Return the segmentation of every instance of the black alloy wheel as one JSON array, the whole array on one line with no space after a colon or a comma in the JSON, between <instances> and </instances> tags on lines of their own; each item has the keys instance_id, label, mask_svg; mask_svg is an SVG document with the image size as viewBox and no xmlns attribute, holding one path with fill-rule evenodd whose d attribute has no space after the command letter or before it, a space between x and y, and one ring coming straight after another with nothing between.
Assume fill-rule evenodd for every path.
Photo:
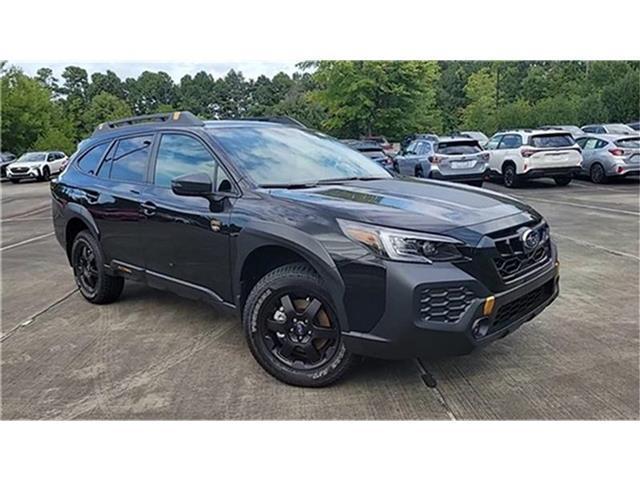
<instances>
[{"instance_id":1,"label":"black alloy wheel","mask_svg":"<svg viewBox=\"0 0 640 480\"><path fill-rule=\"evenodd\" d=\"M263 309L264 320L261 324L262 328L261 334L268 349L275 358L286 365L295 368L304 370L317 368L326 364L335 353L339 333L334 322L332 323L326 309L318 298L307 296L302 292L295 293L284 293L279 298L275 297Z\"/></svg>"},{"instance_id":2,"label":"black alloy wheel","mask_svg":"<svg viewBox=\"0 0 640 480\"><path fill-rule=\"evenodd\" d=\"M340 323L325 284L314 270L306 263L295 263L281 266L263 276L252 289L243 307L243 326L248 345L254 357L263 368L276 379L292 385L310 387L323 387L338 380L348 369L355 358L347 350L341 335Z\"/></svg>"},{"instance_id":3,"label":"black alloy wheel","mask_svg":"<svg viewBox=\"0 0 640 480\"><path fill-rule=\"evenodd\" d=\"M91 246L88 242L81 240L74 251L73 266L74 264L74 273L79 287L85 296L91 296L95 295L98 283L99 277L98 269L96 261L96 256Z\"/></svg>"}]
</instances>

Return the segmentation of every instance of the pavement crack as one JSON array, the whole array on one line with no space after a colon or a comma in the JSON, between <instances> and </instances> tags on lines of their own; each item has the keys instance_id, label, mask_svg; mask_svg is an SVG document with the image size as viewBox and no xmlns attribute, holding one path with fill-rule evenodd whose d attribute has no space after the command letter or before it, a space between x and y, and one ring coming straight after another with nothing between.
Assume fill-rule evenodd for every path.
<instances>
[{"instance_id":1,"label":"pavement crack","mask_svg":"<svg viewBox=\"0 0 640 480\"><path fill-rule=\"evenodd\" d=\"M74 294L77 290L77 288L74 288L47 306L16 325L11 329L0 336L0 343L3 342L11 336L21 328L26 327L30 325L41 315L47 312L54 307L60 304L66 300Z\"/></svg>"},{"instance_id":2,"label":"pavement crack","mask_svg":"<svg viewBox=\"0 0 640 480\"><path fill-rule=\"evenodd\" d=\"M438 387L436 379L426 367L424 363L420 358L416 358L415 362L420 373L422 379L425 384L434 394L441 405L445 410L450 420L456 421L457 417L451 409L443 394Z\"/></svg>"}]
</instances>

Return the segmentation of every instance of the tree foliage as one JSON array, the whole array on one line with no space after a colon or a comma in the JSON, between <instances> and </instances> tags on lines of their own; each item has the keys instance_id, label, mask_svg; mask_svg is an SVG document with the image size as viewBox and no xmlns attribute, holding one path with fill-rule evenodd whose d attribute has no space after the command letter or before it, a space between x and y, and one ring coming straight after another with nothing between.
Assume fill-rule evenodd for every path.
<instances>
[{"instance_id":1,"label":"tree foliage","mask_svg":"<svg viewBox=\"0 0 640 480\"><path fill-rule=\"evenodd\" d=\"M600 122L627 122L640 120L640 62L576 61L439 61L308 61L298 65L299 71L290 76L281 72L271 78L264 75L249 80L239 71L231 70L219 79L204 71L185 76L176 82L165 72L144 72L136 78L121 79L113 70L89 74L80 66L67 66L58 79L51 68L39 68L33 78L0 61L1 89L2 149L19 154L30 149L62 149L68 153L101 122L127 116L186 109L205 119L289 115L312 127L340 137L357 137L370 134L381 135L397 141L407 134L418 132L449 133L460 129L479 130L490 135L499 129L536 126L544 124L582 124Z\"/></svg>"}]
</instances>

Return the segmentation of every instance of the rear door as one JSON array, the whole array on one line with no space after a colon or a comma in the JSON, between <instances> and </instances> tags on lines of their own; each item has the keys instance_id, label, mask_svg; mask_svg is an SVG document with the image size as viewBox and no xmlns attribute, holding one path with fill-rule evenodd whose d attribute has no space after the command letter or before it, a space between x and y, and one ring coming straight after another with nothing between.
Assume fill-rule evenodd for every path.
<instances>
[{"instance_id":1,"label":"rear door","mask_svg":"<svg viewBox=\"0 0 640 480\"><path fill-rule=\"evenodd\" d=\"M487 143L485 148L489 154L489 166L493 171L497 172L501 172L501 155L497 148L503 136L504 135L498 134L492 137Z\"/></svg>"},{"instance_id":2,"label":"rear door","mask_svg":"<svg viewBox=\"0 0 640 480\"><path fill-rule=\"evenodd\" d=\"M418 154L419 146L424 142L416 140L410 143L406 149L403 155L396 157L400 174L402 175L411 176L415 174L415 166L418 160Z\"/></svg>"},{"instance_id":3,"label":"rear door","mask_svg":"<svg viewBox=\"0 0 640 480\"><path fill-rule=\"evenodd\" d=\"M231 293L229 250L229 231L230 213L238 191L228 174L220 164L213 152L201 138L188 132L164 132L160 136L156 154L151 167L151 185L145 196L143 207L147 220L145 228L145 263L150 284L184 287L187 295L199 292L205 296L232 302ZM171 189L171 180L182 175L204 172L212 179L213 192L221 196L218 201L213 202L206 198L178 196Z\"/></svg>"},{"instance_id":4,"label":"rear door","mask_svg":"<svg viewBox=\"0 0 640 480\"><path fill-rule=\"evenodd\" d=\"M113 143L98 170L94 188L88 186L85 193L100 232L102 245L108 260L113 260L137 268L144 268L144 251L148 244L144 229L144 222L146 218L141 211L141 197L147 188L147 180L150 155L154 139L153 134L124 137Z\"/></svg>"}]
</instances>

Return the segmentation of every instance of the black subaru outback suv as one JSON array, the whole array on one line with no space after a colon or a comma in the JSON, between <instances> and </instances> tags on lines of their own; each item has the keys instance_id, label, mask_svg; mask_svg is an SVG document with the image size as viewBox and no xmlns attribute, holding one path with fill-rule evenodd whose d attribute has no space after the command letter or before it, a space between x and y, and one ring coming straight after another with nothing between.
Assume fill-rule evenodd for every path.
<instances>
[{"instance_id":1,"label":"black subaru outback suv","mask_svg":"<svg viewBox=\"0 0 640 480\"><path fill-rule=\"evenodd\" d=\"M301 386L324 386L341 377L357 355L387 358L463 354L507 335L542 311L558 295L558 266L556 249L544 220L535 210L509 197L470 187L414 178L396 178L358 152L322 134L295 125L261 121L202 121L187 112L134 118L100 125L89 139L83 141L64 173L51 183L55 232L70 261L79 290L88 301L99 305L117 300L126 278L234 310L241 316L249 349L262 367L279 380Z\"/></svg>"}]
</instances>

